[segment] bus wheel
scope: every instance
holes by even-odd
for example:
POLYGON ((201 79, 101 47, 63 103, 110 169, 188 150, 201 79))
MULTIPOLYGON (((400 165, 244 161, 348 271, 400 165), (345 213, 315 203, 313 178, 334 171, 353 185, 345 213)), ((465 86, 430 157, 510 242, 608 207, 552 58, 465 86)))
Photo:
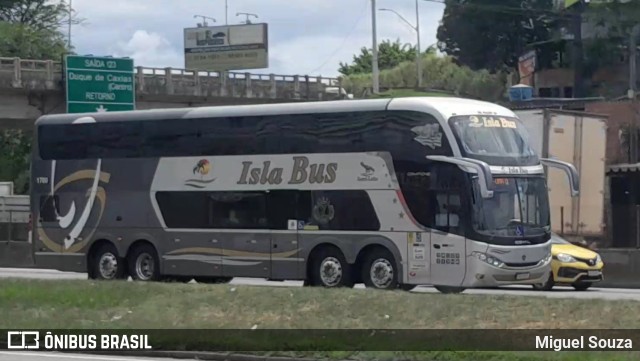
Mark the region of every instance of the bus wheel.
POLYGON ((126 278, 125 267, 125 261, 119 256, 116 248, 112 244, 108 243, 100 246, 97 250, 91 262, 91 268, 90 277, 100 280, 114 280, 126 278))
POLYGON ((375 249, 367 255, 363 264, 362 271, 362 278, 366 287, 386 290, 397 289, 399 286, 397 278, 397 273, 395 265, 395 261, 391 253, 385 249, 375 249))
POLYGON ((195 277, 196 282, 206 284, 225 284, 230 283, 233 278, 231 277, 195 277))
POLYGON ((457 294, 461 293, 466 289, 461 287, 445 286, 434 286, 438 291, 444 294, 457 294))
POLYGON ((142 245, 135 247, 128 258, 129 262, 129 267, 132 279, 140 281, 158 281, 160 278, 158 257, 154 247, 148 244, 142 244, 142 245))
POLYGON ((320 250, 317 254, 313 255, 312 268, 311 273, 312 279, 311 283, 315 286, 321 286, 329 288, 342 287, 353 287, 354 283, 352 277, 351 267, 347 262, 341 251, 332 247, 328 247, 320 250))

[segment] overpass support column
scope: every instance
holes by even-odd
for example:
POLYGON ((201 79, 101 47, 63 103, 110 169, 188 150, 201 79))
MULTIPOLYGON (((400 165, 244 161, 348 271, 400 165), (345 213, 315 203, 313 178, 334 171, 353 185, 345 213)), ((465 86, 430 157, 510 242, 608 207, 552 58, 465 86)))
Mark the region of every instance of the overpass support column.
POLYGON ((144 92, 145 90, 144 72, 142 66, 137 66, 136 73, 136 91, 140 92, 144 92))
POLYGON ((271 99, 275 99, 277 96, 277 88, 276 83, 275 74, 271 74, 269 75, 270 81, 270 97, 271 99))
POLYGON ((293 98, 296 99, 296 100, 301 98, 300 89, 300 79, 298 75, 295 75, 294 77, 294 81, 293 98))
POLYGON ((227 86, 228 77, 228 73, 225 71, 221 71, 223 72, 219 72, 220 87, 219 96, 224 97, 228 95, 227 86))
POLYGON ((246 72, 245 75, 245 89, 246 87, 245 96, 248 98, 252 98, 253 96, 252 80, 251 75, 250 73, 246 72))
POLYGON ((174 87, 172 73, 172 69, 171 67, 167 67, 166 69, 165 67, 165 90, 167 95, 173 95, 174 93, 174 87))
POLYGON ((323 98, 324 88, 323 90, 322 78, 323 77, 319 76, 317 78, 317 100, 322 100, 323 98))
POLYGON ((22 76, 21 63, 21 59, 19 58, 14 58, 13 61, 13 70, 14 72, 12 82, 12 86, 15 88, 22 88, 22 76))

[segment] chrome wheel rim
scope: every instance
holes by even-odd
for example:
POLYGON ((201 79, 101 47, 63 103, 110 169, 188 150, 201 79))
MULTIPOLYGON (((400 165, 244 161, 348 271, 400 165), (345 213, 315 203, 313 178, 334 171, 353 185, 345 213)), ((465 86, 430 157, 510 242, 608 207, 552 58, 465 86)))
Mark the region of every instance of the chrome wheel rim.
POLYGON ((136 261, 136 273, 139 279, 144 280, 148 280, 152 278, 154 273, 155 264, 153 257, 147 253, 142 253, 144 254, 139 255, 136 261))
POLYGON ((100 257, 99 264, 99 271, 101 276, 105 279, 111 279, 115 278, 115 276, 118 270, 118 262, 117 258, 114 254, 109 252, 110 253, 105 253, 100 257))
POLYGON ((340 283, 342 276, 342 266, 338 259, 331 257, 326 257, 322 262, 320 266, 320 276, 322 281, 325 286, 332 287, 337 285, 340 283))
POLYGON ((394 273, 393 267, 390 261, 383 258, 381 258, 374 261, 371 266, 370 273, 370 278, 373 285, 377 288, 388 288, 393 281, 394 273))

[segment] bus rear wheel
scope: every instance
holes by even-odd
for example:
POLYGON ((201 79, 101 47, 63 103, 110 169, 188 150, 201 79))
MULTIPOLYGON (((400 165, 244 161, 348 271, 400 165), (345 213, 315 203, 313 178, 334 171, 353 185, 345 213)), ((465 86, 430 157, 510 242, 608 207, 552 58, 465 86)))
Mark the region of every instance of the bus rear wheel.
POLYGON ((89 278, 100 280, 113 280, 124 279, 126 278, 125 265, 125 261, 119 256, 116 247, 108 242, 99 246, 99 247, 93 255, 90 260, 89 278))
POLYGON ((225 284, 230 283, 233 278, 231 277, 194 277, 195 281, 199 283, 208 284, 225 284))
POLYGON ((157 253, 154 247, 148 244, 143 244, 134 248, 131 252, 128 258, 129 263, 130 275, 134 281, 156 281, 160 280, 159 263, 157 253))
POLYGON ((384 249, 374 249, 365 258, 362 268, 362 279, 367 288, 371 288, 387 290, 391 290, 396 289, 400 286, 398 282, 398 276, 394 258, 388 250, 384 249))
POLYGON ((347 262, 341 251, 336 248, 330 247, 320 249, 315 255, 312 255, 311 274, 310 284, 314 286, 320 286, 328 288, 347 287, 353 287, 354 283, 350 266, 347 262))

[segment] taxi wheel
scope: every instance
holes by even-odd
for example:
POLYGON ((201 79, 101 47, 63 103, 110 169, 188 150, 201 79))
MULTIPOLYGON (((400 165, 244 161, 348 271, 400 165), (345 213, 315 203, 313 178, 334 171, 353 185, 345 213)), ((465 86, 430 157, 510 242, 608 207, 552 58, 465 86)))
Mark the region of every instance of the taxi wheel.
POLYGON ((591 287, 592 284, 590 283, 580 282, 572 285, 575 290, 578 291, 584 291, 591 287))
POLYGON ((549 277, 545 283, 541 284, 534 284, 533 287, 535 290, 544 291, 550 291, 553 287, 555 284, 552 272, 551 274, 550 272, 549 277))

